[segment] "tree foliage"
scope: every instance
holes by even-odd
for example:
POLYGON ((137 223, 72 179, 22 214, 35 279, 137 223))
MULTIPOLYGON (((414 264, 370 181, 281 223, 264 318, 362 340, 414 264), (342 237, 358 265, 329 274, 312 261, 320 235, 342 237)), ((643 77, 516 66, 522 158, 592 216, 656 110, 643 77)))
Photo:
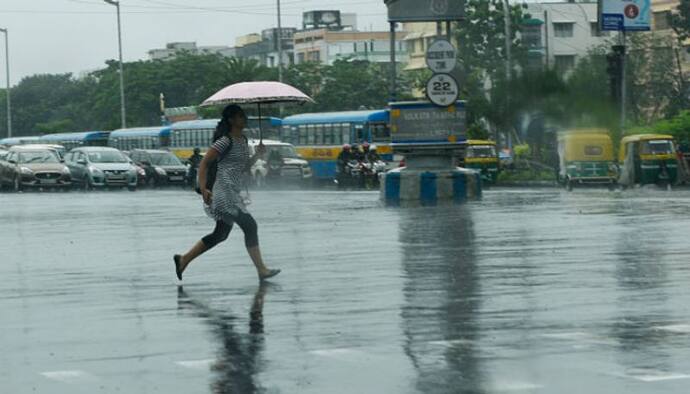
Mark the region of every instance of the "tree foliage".
MULTIPOLYGON (((78 78, 71 74, 37 75, 25 78, 12 89, 13 101, 13 122, 15 135, 34 135, 58 132, 117 129, 120 125, 119 64, 110 60, 104 68, 78 78)), ((189 106, 196 105, 223 87, 236 82, 279 79, 277 70, 265 67, 252 60, 209 55, 182 54, 171 60, 139 61, 124 64, 127 124, 132 127, 160 124, 160 94, 164 93, 167 107, 189 106)), ((354 110, 361 108, 382 108, 387 104, 389 97, 389 83, 388 74, 382 65, 361 61, 341 60, 332 66, 310 63, 291 66, 285 70, 284 80, 314 97, 316 104, 301 106, 286 106, 284 114, 309 111, 354 110)), ((402 90, 409 90, 411 84, 401 78, 398 82, 402 90)), ((0 90, 0 108, 4 108, 6 93, 0 90)), ((6 123, 5 111, 0 111, 0 126, 6 123)), ((210 110, 207 115, 217 115, 218 110, 210 110)), ((249 106, 247 111, 251 113, 255 110, 249 106)), ((272 114, 278 114, 275 106, 272 114)))

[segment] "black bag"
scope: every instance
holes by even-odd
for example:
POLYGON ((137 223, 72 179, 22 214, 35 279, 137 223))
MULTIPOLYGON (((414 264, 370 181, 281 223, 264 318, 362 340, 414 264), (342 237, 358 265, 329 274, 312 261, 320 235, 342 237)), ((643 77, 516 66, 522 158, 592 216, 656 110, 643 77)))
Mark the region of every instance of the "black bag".
MULTIPOLYGON (((231 150, 233 147, 233 142, 232 138, 228 138, 230 142, 228 147, 223 154, 219 156, 216 160, 207 167, 206 183, 206 189, 211 190, 215 182, 217 176, 218 164, 231 150), (210 189, 207 185, 211 185, 210 189)), ((201 184, 196 189, 197 194, 202 194, 201 190, 201 184)), ((248 144, 247 137, 243 135, 243 137, 248 144)))

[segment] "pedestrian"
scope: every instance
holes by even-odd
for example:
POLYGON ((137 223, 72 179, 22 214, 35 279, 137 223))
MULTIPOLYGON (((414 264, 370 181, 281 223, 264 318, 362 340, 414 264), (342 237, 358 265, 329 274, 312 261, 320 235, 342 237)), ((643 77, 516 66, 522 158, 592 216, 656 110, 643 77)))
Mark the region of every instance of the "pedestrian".
POLYGON ((263 144, 259 145, 254 156, 250 157, 248 141, 243 131, 247 123, 247 118, 243 110, 238 105, 229 105, 224 110, 213 137, 213 143, 201 162, 199 168, 199 183, 206 213, 216 222, 213 232, 202 238, 185 255, 175 255, 174 260, 177 278, 182 281, 182 275, 191 262, 205 252, 227 239, 236 222, 244 232, 245 244, 250 257, 256 268, 260 281, 276 276, 281 270, 267 268, 263 260, 259 246, 257 223, 248 211, 240 193, 245 183, 248 171, 267 149, 263 144), (209 168, 217 164, 217 174, 212 185, 207 184, 209 168))

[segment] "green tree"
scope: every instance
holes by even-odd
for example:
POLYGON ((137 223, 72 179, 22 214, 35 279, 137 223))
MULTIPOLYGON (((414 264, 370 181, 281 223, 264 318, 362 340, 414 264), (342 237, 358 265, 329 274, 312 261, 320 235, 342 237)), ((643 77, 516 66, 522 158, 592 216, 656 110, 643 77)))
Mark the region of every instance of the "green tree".
POLYGON ((680 0, 678 7, 672 12, 670 21, 671 25, 675 32, 678 36, 681 42, 690 39, 690 0, 680 0))

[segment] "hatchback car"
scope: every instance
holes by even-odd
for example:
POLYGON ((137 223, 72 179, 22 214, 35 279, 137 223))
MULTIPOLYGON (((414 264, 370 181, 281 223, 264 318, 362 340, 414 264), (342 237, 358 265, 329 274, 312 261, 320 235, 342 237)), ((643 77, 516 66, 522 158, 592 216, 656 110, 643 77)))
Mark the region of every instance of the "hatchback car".
POLYGON ((136 169, 125 155, 115 148, 101 147, 83 147, 79 148, 75 148, 66 155, 66 162, 76 182, 77 182, 86 189, 108 187, 126 187, 133 191, 137 189, 137 174, 136 169))
POLYGON ((0 186, 11 186, 14 191, 20 191, 25 188, 67 188, 72 186, 72 180, 70 170, 62 161, 55 150, 51 149, 28 146, 15 146, 10 149, 4 161, 0 162, 0 186))
POLYGON ((172 152, 161 150, 131 150, 130 155, 131 159, 139 166, 143 168, 146 174, 146 183, 150 186, 181 185, 185 185, 187 181, 188 171, 187 167, 172 152))

